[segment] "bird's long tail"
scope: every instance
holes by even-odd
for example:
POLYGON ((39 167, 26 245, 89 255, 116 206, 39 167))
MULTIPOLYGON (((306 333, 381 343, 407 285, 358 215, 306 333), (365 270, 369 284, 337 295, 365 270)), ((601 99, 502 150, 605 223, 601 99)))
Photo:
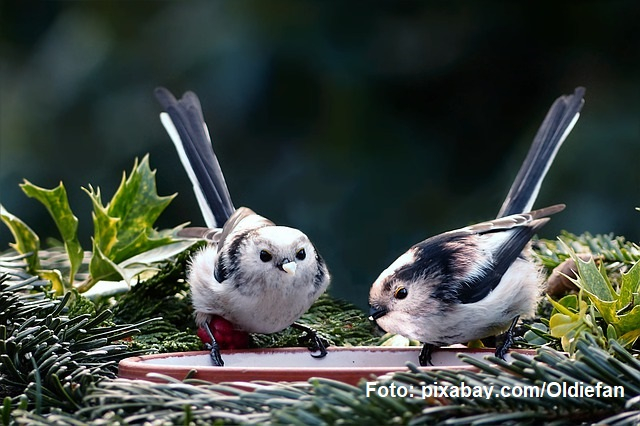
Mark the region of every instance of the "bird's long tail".
POLYGON ((577 121, 584 102, 583 96, 586 90, 582 87, 577 87, 572 95, 563 95, 554 102, 540 127, 534 139, 530 149, 520 169, 498 214, 497 218, 530 211, 537 197, 542 183, 559 149, 577 121))
POLYGON ((221 228, 235 210, 220 166, 212 146, 208 130, 204 120, 199 99, 193 92, 186 92, 181 99, 177 100, 167 89, 160 87, 155 90, 155 96, 166 111, 160 114, 161 121, 173 142, 179 155, 181 161, 192 183, 199 206, 207 226, 211 228, 221 228))

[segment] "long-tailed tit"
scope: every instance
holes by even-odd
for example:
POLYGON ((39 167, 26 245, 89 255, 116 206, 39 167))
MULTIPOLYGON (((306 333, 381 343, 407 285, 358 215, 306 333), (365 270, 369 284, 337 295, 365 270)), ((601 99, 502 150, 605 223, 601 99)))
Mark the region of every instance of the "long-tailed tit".
MULTIPOLYGON (((211 340, 211 353, 214 364, 223 365, 215 335, 210 326, 217 321, 230 322, 237 331, 258 333, 272 333, 280 331, 291 325, 307 332, 312 341, 312 349, 320 351, 319 358, 327 354, 324 345, 313 330, 295 322, 327 288, 331 277, 322 258, 307 236, 298 229, 280 226, 244 207, 234 209, 224 177, 213 149, 198 97, 193 92, 186 92, 179 101, 165 88, 156 88, 155 95, 165 110, 160 117, 176 148, 183 165, 193 185, 198 202, 208 228, 187 228, 181 231, 184 236, 204 238, 210 242, 207 247, 195 254, 191 260, 187 278, 190 285, 197 324, 205 329, 211 340)), ((217 340, 224 341, 224 336, 218 336, 217 340)))
POLYGON ((371 318, 385 331, 400 334, 424 343, 419 359, 421 365, 428 365, 434 347, 476 340, 506 332, 503 344, 496 349, 496 356, 503 358, 512 342, 512 332, 520 316, 533 315, 541 289, 541 279, 538 267, 533 263, 529 253, 531 237, 549 220, 548 216, 564 209, 564 204, 531 211, 543 180, 558 150, 578 119, 583 103, 584 88, 579 87, 572 95, 562 96, 554 102, 534 139, 529 152, 499 212, 497 219, 437 235, 414 245, 381 273, 370 289, 371 318))

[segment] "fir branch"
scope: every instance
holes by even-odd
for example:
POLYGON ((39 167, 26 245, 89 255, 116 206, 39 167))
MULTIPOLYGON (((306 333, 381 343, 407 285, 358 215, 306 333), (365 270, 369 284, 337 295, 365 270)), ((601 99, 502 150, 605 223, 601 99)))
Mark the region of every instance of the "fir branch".
POLYGON ((13 406, 26 399, 28 408, 41 412, 48 412, 53 409, 72 410, 79 408, 87 387, 102 380, 115 378, 119 360, 132 354, 124 340, 138 332, 137 328, 143 324, 110 325, 111 312, 105 311, 98 314, 80 314, 73 317, 64 314, 74 305, 74 300, 82 300, 79 296, 73 297, 71 292, 60 299, 51 299, 42 289, 47 284, 36 277, 25 278, 7 274, 0 277, 0 324, 0 395, 13 397, 13 406))
POLYGON ((628 241, 623 237, 611 234, 601 235, 593 235, 587 232, 580 235, 573 234, 563 230, 557 240, 538 240, 534 246, 534 250, 546 269, 551 270, 570 257, 570 250, 578 254, 585 253, 589 253, 604 260, 609 269, 618 269, 623 266, 632 264, 640 260, 640 246, 632 242, 628 241))
POLYGON ((637 423, 640 416, 640 402, 637 396, 640 388, 640 362, 616 342, 611 343, 614 355, 598 347, 588 336, 580 342, 577 356, 573 359, 550 348, 540 348, 535 359, 513 353, 514 361, 508 363, 492 357, 485 361, 463 356, 465 362, 477 367, 477 371, 421 370, 409 363, 410 371, 396 373, 389 377, 381 377, 373 384, 377 387, 430 385, 434 383, 452 386, 507 386, 511 389, 536 386, 540 388, 545 384, 587 385, 620 386, 624 388, 624 396, 610 398, 603 395, 564 397, 548 394, 524 397, 505 397, 495 394, 488 399, 465 395, 423 398, 419 391, 407 397, 385 397, 367 391, 367 384, 364 380, 357 386, 320 378, 300 383, 280 383, 262 382, 217 384, 189 379, 182 382, 167 377, 164 384, 121 379, 105 380, 90 387, 81 407, 75 414, 58 413, 45 417, 24 410, 15 413, 18 424, 42 424, 47 421, 74 426, 80 420, 90 424, 110 423, 167 425, 172 424, 305 424, 426 424, 496 424, 500 423, 539 424, 543 423, 568 424, 599 421, 604 424, 628 425, 637 423))
POLYGON ((130 291, 116 298, 117 302, 113 308, 114 314, 113 320, 117 323, 137 323, 151 317, 161 317, 157 321, 142 328, 141 333, 133 338, 131 344, 132 349, 143 351, 151 351, 159 353, 192 351, 202 349, 202 344, 196 333, 189 291, 189 286, 186 280, 186 268, 191 255, 202 245, 198 245, 180 253, 175 259, 162 263, 158 272, 152 277, 133 286, 130 291))

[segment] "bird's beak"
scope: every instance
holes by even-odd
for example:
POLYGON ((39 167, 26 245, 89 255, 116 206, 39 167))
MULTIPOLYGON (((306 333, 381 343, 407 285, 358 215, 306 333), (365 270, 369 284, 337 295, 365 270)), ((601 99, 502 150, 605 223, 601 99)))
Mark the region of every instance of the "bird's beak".
POLYGON ((370 307, 370 315, 369 320, 374 321, 388 313, 387 309, 383 307, 373 305, 373 306, 370 307))
POLYGON ((284 261, 280 266, 281 269, 288 274, 294 276, 296 271, 297 266, 296 262, 292 261, 289 261, 285 259, 285 263, 284 261))

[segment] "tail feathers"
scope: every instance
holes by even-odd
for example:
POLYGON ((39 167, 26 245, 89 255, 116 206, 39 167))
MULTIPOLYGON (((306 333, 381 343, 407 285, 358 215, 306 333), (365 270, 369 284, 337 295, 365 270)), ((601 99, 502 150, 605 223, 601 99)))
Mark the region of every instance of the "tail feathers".
POLYGON ((559 149, 577 121, 584 102, 583 98, 585 91, 584 87, 577 87, 572 95, 565 95, 558 98, 551 107, 538 131, 516 178, 513 183, 497 217, 502 217, 530 211, 538 195, 542 183, 559 149))
POLYGON ((183 165, 192 183, 199 206, 207 226, 211 228, 221 227, 235 210, 220 166, 211 144, 209 133, 204 120, 199 99, 193 92, 186 92, 181 99, 177 100, 167 89, 160 87, 155 90, 156 97, 165 110, 160 116, 162 122, 173 142, 183 165))

